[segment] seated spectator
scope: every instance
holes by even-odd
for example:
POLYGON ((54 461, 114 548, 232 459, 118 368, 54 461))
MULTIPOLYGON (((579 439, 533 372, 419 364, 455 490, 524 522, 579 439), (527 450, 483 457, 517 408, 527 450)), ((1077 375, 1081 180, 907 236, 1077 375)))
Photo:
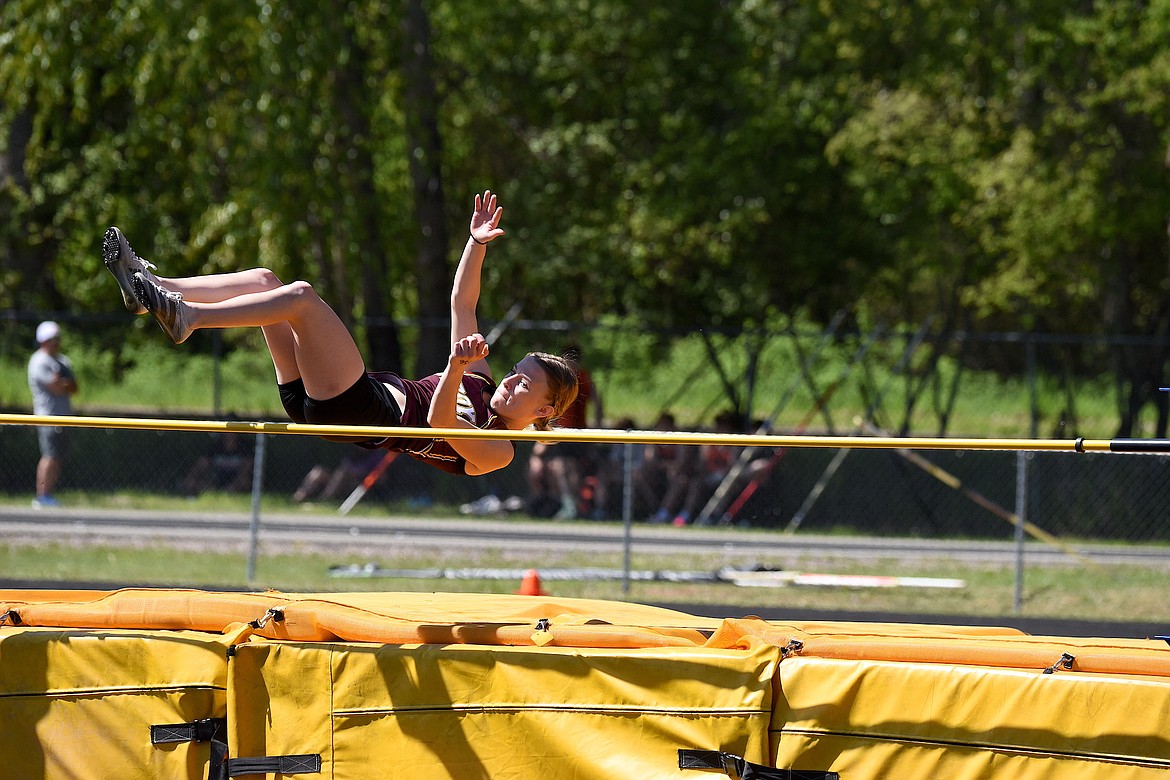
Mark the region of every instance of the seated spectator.
MULTIPOLYGON (((597 445, 594 474, 585 480, 586 484, 583 490, 589 492, 588 501, 589 506, 588 516, 592 519, 599 520, 616 517, 621 517, 624 494, 626 448, 633 447, 634 465, 636 469, 643 456, 644 447, 640 445, 614 444, 597 445)), ((626 417, 619 420, 613 425, 614 429, 627 431, 637 429, 637 424, 632 418, 626 417)))
POLYGON ((214 434, 213 442, 209 452, 199 457, 193 464, 181 484, 183 495, 193 499, 207 490, 213 489, 228 492, 247 492, 251 487, 253 475, 253 442, 245 439, 244 435, 233 430, 214 434))
MULTIPOLYGON (((572 519, 581 515, 581 493, 584 482, 595 470, 598 445, 579 442, 564 442, 554 443, 536 442, 528 461, 527 478, 529 493, 528 512, 535 517, 551 517, 555 519, 572 519)), ((592 409, 594 427, 602 427, 603 411, 601 399, 587 370, 580 364, 580 349, 574 346, 567 349, 565 354, 577 363, 578 393, 576 399, 556 423, 556 428, 571 429, 589 428, 588 411, 592 409)))
MULTIPOLYGON (((697 466, 697 447, 691 445, 653 444, 644 447, 642 461, 635 470, 634 480, 635 495, 642 507, 650 507, 649 523, 668 523, 682 507, 686 491, 697 466)), ((678 430, 674 415, 667 412, 660 415, 655 426, 655 430, 664 431, 678 430)))
POLYGON ((353 491, 378 464, 384 456, 383 452, 376 450, 346 454, 337 466, 331 467, 322 464, 314 465, 305 476, 293 496, 294 501, 298 502, 342 500, 350 495, 353 491))
MULTIPOLYGON (((717 457, 710 462, 711 466, 706 486, 697 489, 694 501, 689 504, 690 513, 680 523, 676 517, 676 524, 683 525, 699 521, 706 506, 722 488, 723 494, 705 519, 703 524, 728 523, 733 519, 726 515, 753 482, 767 480, 777 461, 777 448, 755 447, 748 448, 745 463, 736 467, 745 456, 740 447, 728 448, 730 459, 717 457), (719 464, 720 460, 726 460, 726 468, 719 464)), ((735 427, 737 416, 732 413, 724 413, 731 416, 716 420, 719 432, 735 433, 739 432, 750 433, 763 430, 763 421, 758 421, 746 430, 740 430, 735 427)))
MULTIPOLYGON (((673 522, 674 526, 683 526, 691 524, 726 478, 739 456, 741 448, 722 444, 704 444, 699 447, 697 468, 695 476, 688 485, 682 509, 674 517, 673 522)), ((738 416, 731 410, 720 413, 716 418, 714 433, 725 434, 732 434, 740 432, 738 416)), ((742 477, 736 480, 737 484, 742 481, 742 477)))

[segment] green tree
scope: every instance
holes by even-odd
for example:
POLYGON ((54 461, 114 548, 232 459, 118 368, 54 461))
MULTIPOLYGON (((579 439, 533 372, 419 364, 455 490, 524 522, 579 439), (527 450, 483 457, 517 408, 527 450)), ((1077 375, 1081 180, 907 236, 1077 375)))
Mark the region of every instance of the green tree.
MULTIPOLYGON (((95 271, 101 231, 114 222, 167 274, 204 273, 264 264, 285 278, 309 278, 365 340, 371 365, 432 370, 444 356, 451 265, 463 242, 471 194, 489 187, 501 193, 508 238, 491 248, 481 317, 488 322, 518 303, 525 317, 595 321, 615 314, 664 333, 735 331, 785 319, 822 322, 849 306, 860 320, 915 323, 937 316, 942 328, 1024 328, 1161 337, 1170 331, 1166 173, 1169 0, 1072 5, 1050 0, 825 0, 641 3, 630 0, 524 0, 493 6, 423 0, 256 3, 119 0, 109 7, 72 0, 8 0, 0 12, 0 305, 87 312, 111 312, 110 281, 95 271), (398 322, 416 320, 414 348, 403 348, 398 322)), ((1168 359, 1158 350, 1116 350, 1117 389, 1129 428, 1168 359)), ((922 370, 942 357, 937 345, 922 370)), ((228 346, 251 335, 228 333, 228 346)))
MULTIPOLYGON (((849 185, 859 193, 870 219, 883 223, 878 238, 893 259, 882 271, 893 307, 938 307, 946 300, 962 305, 975 323, 1087 333, 1166 334, 1167 249, 1165 225, 1169 203, 1163 161, 1166 126, 1166 3, 1098 3, 1088 9, 1040 0, 1028 3, 979 2, 948 4, 922 0, 897 7, 895 28, 908 36, 898 46, 907 56, 868 70, 863 102, 827 147, 834 161, 847 168, 849 185)), ((1164 368, 1166 355, 1120 350, 1117 354, 1124 434, 1164 368)), ((864 14, 846 15, 864 27, 864 14)), ((864 42, 851 32, 846 37, 856 45, 864 42)), ((855 51, 884 51, 876 45, 855 51)))

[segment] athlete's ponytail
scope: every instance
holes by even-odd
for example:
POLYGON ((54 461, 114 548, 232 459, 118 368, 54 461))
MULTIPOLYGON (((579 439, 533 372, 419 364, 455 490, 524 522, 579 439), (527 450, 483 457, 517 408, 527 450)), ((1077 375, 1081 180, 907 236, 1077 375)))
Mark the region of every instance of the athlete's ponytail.
POLYGON ((576 399, 578 394, 578 367, 573 359, 541 352, 532 352, 528 355, 534 358, 545 372, 548 386, 548 402, 555 409, 551 415, 535 420, 533 426, 536 430, 548 431, 553 427, 553 423, 562 416, 576 399))

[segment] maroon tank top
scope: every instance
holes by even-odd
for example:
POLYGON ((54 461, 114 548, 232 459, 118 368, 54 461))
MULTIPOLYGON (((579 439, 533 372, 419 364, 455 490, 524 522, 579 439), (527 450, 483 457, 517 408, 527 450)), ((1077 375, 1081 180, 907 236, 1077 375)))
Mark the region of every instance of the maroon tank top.
MULTIPOLYGON (((481 429, 502 429, 506 427, 504 421, 493 413, 484 397, 485 391, 490 399, 497 386, 490 378, 478 373, 464 373, 455 409, 458 417, 481 429)), ((446 440, 430 438, 386 438, 374 446, 399 452, 452 474, 466 475, 466 461, 446 440)), ((401 425, 407 427, 430 427, 427 421, 429 409, 441 375, 434 374, 418 380, 408 380, 390 372, 369 372, 376 380, 392 384, 401 383, 406 397, 406 408, 401 411, 401 425)))

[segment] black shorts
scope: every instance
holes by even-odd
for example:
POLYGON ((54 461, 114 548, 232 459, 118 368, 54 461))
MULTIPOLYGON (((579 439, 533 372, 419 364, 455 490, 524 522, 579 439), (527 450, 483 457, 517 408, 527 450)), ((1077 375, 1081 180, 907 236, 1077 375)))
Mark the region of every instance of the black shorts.
MULTIPOLYGON (((352 386, 333 398, 321 400, 311 398, 307 395, 301 378, 278 386, 281 402, 290 419, 298 423, 329 425, 352 425, 394 427, 401 425, 401 411, 389 389, 381 382, 364 373, 352 386)), ((365 445, 375 445, 386 437, 323 436, 328 440, 355 443, 365 445)))

